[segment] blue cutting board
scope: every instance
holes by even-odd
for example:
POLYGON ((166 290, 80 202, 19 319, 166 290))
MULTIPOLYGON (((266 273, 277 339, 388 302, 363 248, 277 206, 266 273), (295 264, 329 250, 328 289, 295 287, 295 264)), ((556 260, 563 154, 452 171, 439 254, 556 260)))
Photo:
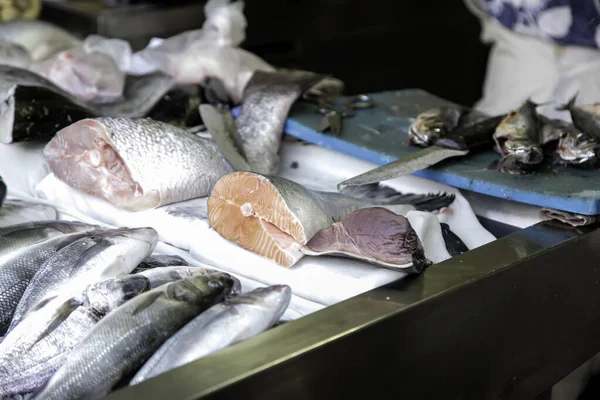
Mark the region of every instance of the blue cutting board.
MULTIPOLYGON (((407 133, 410 124, 419 113, 429 108, 451 103, 419 89, 407 89, 371 94, 376 104, 372 109, 358 110, 354 117, 345 119, 341 137, 337 138, 327 133, 317 132, 322 116, 316 112, 315 105, 302 101, 297 102, 292 109, 284 129, 289 135, 344 154, 379 165, 387 164, 418 149, 407 146, 407 133)), ((528 175, 510 175, 496 171, 491 166, 500 157, 493 149, 464 157, 447 160, 431 168, 417 172, 415 175, 459 188, 514 201, 586 215, 600 214, 600 170, 583 171, 570 167, 549 167, 528 175)))

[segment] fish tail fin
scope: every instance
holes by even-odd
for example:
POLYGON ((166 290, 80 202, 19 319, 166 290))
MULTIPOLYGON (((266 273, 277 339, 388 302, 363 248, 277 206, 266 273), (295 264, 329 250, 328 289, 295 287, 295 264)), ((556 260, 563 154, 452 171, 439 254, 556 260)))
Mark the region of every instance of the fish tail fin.
POLYGON ((576 100, 578 96, 578 92, 577 92, 569 99, 567 103, 560 106, 555 109, 558 111, 569 111, 575 106, 576 100))
POLYGON ((453 203, 455 199, 455 195, 450 193, 443 192, 435 194, 431 193, 427 194, 401 193, 390 187, 376 183, 370 184, 357 186, 347 186, 340 189, 340 192, 345 195, 359 199, 368 199, 380 204, 389 205, 413 205, 418 211, 434 211, 442 208, 447 207, 453 203))

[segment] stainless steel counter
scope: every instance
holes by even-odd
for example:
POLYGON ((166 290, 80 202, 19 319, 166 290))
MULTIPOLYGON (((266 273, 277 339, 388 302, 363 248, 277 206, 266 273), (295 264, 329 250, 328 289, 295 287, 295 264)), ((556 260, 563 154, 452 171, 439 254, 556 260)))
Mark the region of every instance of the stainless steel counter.
POLYGON ((257 398, 264 399, 323 399, 359 397, 390 397, 405 399, 533 399, 600 350, 600 250, 600 231, 593 228, 575 229, 543 223, 512 233, 492 243, 434 266, 421 275, 376 289, 295 321, 284 324, 261 335, 136 386, 120 390, 109 396, 110 400, 143 399, 257 398))

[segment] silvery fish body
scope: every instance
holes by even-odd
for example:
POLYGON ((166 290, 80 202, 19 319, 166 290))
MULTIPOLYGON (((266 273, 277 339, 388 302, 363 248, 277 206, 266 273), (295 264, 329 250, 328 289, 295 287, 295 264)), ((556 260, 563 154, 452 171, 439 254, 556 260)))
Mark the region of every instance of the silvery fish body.
POLYGON ((110 277, 125 275, 129 273, 146 257, 153 251, 158 241, 158 234, 153 228, 138 228, 134 229, 122 228, 118 229, 94 232, 63 248, 41 265, 22 296, 16 309, 8 333, 12 330, 30 310, 41 302, 55 296, 68 294, 73 297, 78 298, 88 285, 110 277))
POLYGON ((28 68, 32 61, 31 54, 22 46, 18 44, 4 41, 0 41, 0 64, 13 66, 19 68, 28 68))
POLYGON ((44 149, 44 156, 54 174, 68 185, 88 194, 102 198, 121 208, 134 211, 152 208, 208 195, 211 187, 220 178, 233 170, 222 156, 214 142, 201 138, 168 124, 146 119, 108 118, 98 118, 79 121, 58 132, 44 149))
POLYGON ((600 140, 600 103, 576 106, 577 95, 574 95, 566 104, 558 108, 558 110, 569 110, 574 126, 582 132, 593 136, 596 140, 600 140))
POLYGON ((134 385, 178 367, 189 363, 236 343, 253 337, 272 327, 286 310, 291 298, 291 288, 282 284, 268 287, 260 288, 225 301, 212 307, 191 321, 181 329, 161 346, 136 374, 129 384, 134 385))
POLYGON ((159 267, 138 272, 138 274, 143 276, 150 280, 152 289, 173 281, 184 279, 196 276, 223 275, 232 279, 233 283, 230 295, 235 296, 241 294, 241 284, 238 279, 226 273, 213 269, 188 266, 168 266, 166 267, 159 267))
POLYGON ((38 221, 53 220, 57 218, 58 214, 56 210, 52 206, 13 199, 7 199, 0 210, 0 228, 13 225, 20 224, 32 221, 38 221))
POLYGON ((189 264, 182 257, 174 255, 150 255, 139 264, 131 273, 134 274, 150 269, 159 267, 180 266, 188 266, 189 264))
POLYGON ((141 276, 131 275, 119 278, 111 278, 97 283, 89 287, 84 296, 83 304, 70 313, 68 299, 65 306, 60 301, 51 303, 29 313, 22 322, 0 345, 0 396, 9 396, 33 392, 40 388, 64 362, 70 352, 92 329, 104 316, 137 295, 150 290, 149 280, 141 276), (61 318, 50 327, 43 323, 49 316, 61 318), (61 305, 64 309, 62 313, 56 311, 61 305), (58 303, 59 307, 53 307, 58 303))
POLYGON ((188 322, 202 312, 223 299, 232 286, 231 280, 221 276, 197 276, 164 285, 135 297, 103 318, 73 350, 67 360, 33 398, 48 400, 96 399, 105 395, 124 378, 133 373, 170 337, 188 322))

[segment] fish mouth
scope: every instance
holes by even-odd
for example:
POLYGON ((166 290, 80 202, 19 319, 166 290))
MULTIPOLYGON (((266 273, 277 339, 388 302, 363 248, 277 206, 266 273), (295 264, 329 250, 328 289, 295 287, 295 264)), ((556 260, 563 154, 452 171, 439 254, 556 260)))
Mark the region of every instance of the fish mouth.
POLYGON ((155 190, 145 192, 139 183, 135 181, 123 158, 115 148, 103 124, 93 119, 84 119, 60 130, 44 149, 44 156, 51 170, 58 178, 72 187, 93 196, 101 198, 119 207, 132 211, 137 211, 149 208, 156 208, 160 203, 160 194, 155 190))
POLYGON ((266 177, 249 172, 234 172, 222 178, 216 183, 208 200, 208 216, 210 225, 223 237, 282 266, 289 267, 295 264, 303 255, 301 248, 308 240, 303 227, 296 216, 291 212, 282 196, 266 177))

